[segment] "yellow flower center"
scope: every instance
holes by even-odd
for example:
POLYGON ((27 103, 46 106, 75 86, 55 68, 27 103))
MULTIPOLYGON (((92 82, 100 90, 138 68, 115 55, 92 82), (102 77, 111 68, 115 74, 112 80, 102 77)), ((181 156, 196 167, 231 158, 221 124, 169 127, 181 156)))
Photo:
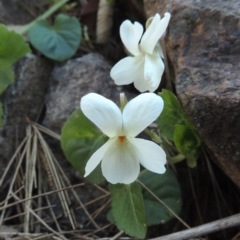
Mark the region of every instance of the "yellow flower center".
POLYGON ((125 140, 125 136, 119 136, 118 139, 121 144, 123 144, 125 140))

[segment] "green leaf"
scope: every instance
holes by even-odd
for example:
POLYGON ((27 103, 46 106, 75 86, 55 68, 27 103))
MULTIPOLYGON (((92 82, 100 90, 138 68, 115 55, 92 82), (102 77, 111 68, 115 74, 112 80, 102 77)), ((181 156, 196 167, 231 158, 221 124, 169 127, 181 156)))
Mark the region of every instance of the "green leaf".
MULTIPOLYGON (((62 130, 61 139, 61 145, 65 155, 69 162, 79 171, 82 176, 85 172, 85 167, 87 162, 94 152, 102 146, 108 139, 96 128, 94 124, 89 121, 85 116, 79 108, 78 110, 74 111, 65 124, 62 130)), ((87 178, 88 181, 99 184, 103 183, 105 180, 102 174, 100 164, 87 178)))
POLYGON ((45 20, 41 20, 39 21, 31 27, 28 33, 29 39, 32 45, 39 51, 44 55, 49 58, 58 61, 63 61, 68 59, 73 56, 76 52, 80 43, 81 39, 81 27, 79 22, 77 18, 68 16, 63 14, 59 14, 55 19, 55 23, 53 27, 45 20))
MULTIPOLYGON (((181 192, 179 184, 177 179, 174 173, 168 168, 164 174, 158 174, 151 172, 147 170, 142 171, 139 176, 139 180, 150 190, 170 208, 174 212, 178 215, 180 213, 182 204, 181 197, 181 192)), ((143 195, 146 214, 147 226, 165 223, 175 217, 160 203, 160 202, 149 193, 146 189, 142 188, 143 195)))
POLYGON ((13 64, 28 53, 30 50, 29 46, 25 43, 23 37, 20 35, 12 31, 9 31, 4 25, 0 25, 0 40, 1 38, 0 45, 0 94, 6 89, 9 84, 13 83, 14 79, 14 75, 11 68, 13 64))
POLYGON ((191 168, 193 168, 197 166, 197 158, 195 157, 187 157, 186 162, 187 160, 187 165, 191 168))
POLYGON ((184 154, 187 158, 188 159, 187 161, 189 166, 192 167, 196 166, 196 160, 198 157, 201 151, 202 146, 202 142, 201 140, 196 133, 190 128, 187 126, 178 124, 175 126, 174 137, 174 141, 175 145, 180 153, 184 154))
POLYGON ((164 107, 163 111, 157 120, 158 127, 162 135, 168 140, 173 140, 176 147, 178 151, 182 154, 186 156, 188 165, 191 167, 196 166, 196 162, 202 147, 202 141, 199 136, 193 125, 184 111, 179 101, 175 95, 171 92, 167 90, 163 90, 160 95, 164 101, 164 107))
POLYGON ((3 107, 0 101, 0 128, 3 124, 3 107))
POLYGON ((116 224, 115 220, 113 216, 112 209, 110 209, 107 214, 107 216, 106 216, 108 221, 111 222, 111 223, 116 225, 116 224))
POLYGON ((8 86, 8 85, 14 82, 14 74, 11 68, 11 64, 10 66, 9 64, 4 62, 4 60, 2 63, 0 59, 0 61, 0 95, 8 86))
POLYGON ((30 52, 30 48, 29 47, 24 41, 23 37, 20 35, 12 31, 9 31, 4 25, 0 25, 0 39, 1 37, 0 46, 0 61, 2 65, 3 61, 6 64, 10 66, 21 58, 26 55, 26 53, 30 52))
POLYGON ((127 185, 122 184, 110 185, 110 190, 112 201, 112 212, 115 222, 117 226, 120 230, 124 230, 128 235, 138 238, 142 239, 145 237, 147 228, 146 227, 145 213, 144 208, 143 199, 141 191, 141 188, 138 183, 134 182, 134 183, 127 185))
POLYGON ((177 124, 192 125, 189 121, 187 116, 184 111, 179 101, 175 95, 170 91, 163 89, 161 94, 159 95, 163 98, 164 102, 164 108, 161 114, 157 120, 157 123, 161 133, 165 138, 169 140, 173 140, 174 132, 176 123, 177 124))

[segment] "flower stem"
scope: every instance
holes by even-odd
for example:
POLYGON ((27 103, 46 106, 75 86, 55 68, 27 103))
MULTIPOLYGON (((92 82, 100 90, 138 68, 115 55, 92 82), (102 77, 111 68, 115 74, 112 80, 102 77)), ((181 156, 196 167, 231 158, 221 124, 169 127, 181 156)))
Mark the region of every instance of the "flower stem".
POLYGON ((23 26, 23 28, 18 32, 22 35, 24 35, 36 22, 40 20, 44 20, 48 18, 50 16, 61 7, 69 1, 70 0, 62 0, 58 2, 52 6, 45 12, 41 15, 31 22, 23 26))
POLYGON ((161 140, 160 136, 155 133, 151 131, 147 128, 143 131, 148 135, 148 136, 152 138, 152 140, 159 144, 162 144, 162 140, 161 140))
POLYGON ((184 154, 179 153, 179 154, 173 157, 169 157, 169 160, 173 163, 177 163, 182 161, 187 158, 185 157, 187 156, 182 155, 184 154))

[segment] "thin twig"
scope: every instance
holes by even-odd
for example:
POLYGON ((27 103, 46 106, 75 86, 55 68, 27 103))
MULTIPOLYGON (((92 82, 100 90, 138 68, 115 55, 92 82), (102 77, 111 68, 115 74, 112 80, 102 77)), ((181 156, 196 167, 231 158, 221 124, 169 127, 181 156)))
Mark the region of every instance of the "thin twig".
POLYGON ((6 175, 7 175, 8 171, 10 168, 18 153, 19 152, 26 141, 27 140, 27 136, 26 136, 21 143, 15 152, 8 164, 0 180, 0 186, 1 186, 3 182, 6 175))
MULTIPOLYGON (((28 146, 26 145, 23 151, 18 163, 13 176, 11 183, 9 187, 8 193, 7 195, 7 199, 10 194, 11 191, 12 193, 13 186, 17 176, 19 169, 22 164, 23 159, 26 152, 28 146)), ((3 210, 0 217, 0 225, 1 227, 2 223, 5 213, 6 207, 8 202, 7 200, 4 204, 3 208, 0 209, 4 209, 3 210)))
POLYGON ((101 187, 95 184, 93 184, 95 187, 106 194, 109 194, 109 192, 101 187))
MULTIPOLYGON (((85 206, 82 202, 80 198, 77 194, 75 190, 73 189, 71 189, 71 190, 77 201, 82 208, 85 213, 94 226, 98 229, 100 229, 99 225, 98 225, 92 217, 90 213, 88 211, 85 206)), ((63 168, 60 168, 59 164, 56 160, 55 163, 59 168, 60 172, 67 183, 68 184, 70 185, 69 179, 67 177, 65 173, 62 169, 63 168)))
POLYGON ((185 222, 170 208, 160 199, 148 188, 141 182, 138 180, 136 181, 144 188, 157 200, 169 211, 172 215, 176 218, 186 227, 190 229, 190 226, 185 222))
MULTIPOLYGON (((62 174, 58 174, 58 172, 54 163, 54 157, 49 147, 43 138, 41 134, 37 128, 33 125, 34 129, 38 135, 38 137, 42 146, 44 153, 52 174, 53 174, 54 178, 53 178, 56 188, 58 189, 62 188, 62 183, 60 179, 61 175, 62 174)), ((62 192, 64 191, 58 193, 59 198, 61 202, 62 207, 64 211, 65 216, 68 217, 72 227, 74 229, 76 228, 74 222, 73 217, 70 213, 69 204, 66 192, 62 192)))
MULTIPOLYGON (((57 232, 53 229, 40 218, 39 217, 30 207, 29 210, 34 217, 39 221, 50 231, 55 234, 62 239, 67 240, 66 238, 57 232)), ((15 199, 19 201, 20 200, 14 193, 10 193, 14 196, 15 199)), ((26 204, 25 205, 27 208, 26 204)))
MULTIPOLYGON (((61 229, 56 217, 54 212, 52 208, 50 208, 50 211, 54 221, 58 230, 58 232, 61 232, 61 229)), ((48 205, 50 206, 51 204, 50 205, 50 201, 47 194, 45 197, 48 205)), ((46 191, 46 188, 43 186, 44 191, 46 191)))
MULTIPOLYGON (((92 214, 92 218, 95 219, 96 219, 97 216, 103 211, 106 206, 108 206, 111 200, 109 199, 104 205, 99 208, 93 213, 92 214)), ((89 222, 85 225, 88 226, 90 222, 89 222)))
POLYGON ((204 156, 206 161, 208 170, 211 178, 212 184, 214 189, 216 188, 217 191, 220 196, 222 201, 227 209, 229 213, 229 214, 233 214, 234 213, 230 210, 226 200, 223 195, 221 190, 220 189, 218 182, 213 171, 211 166, 209 157, 208 156, 206 151, 203 151, 204 156))
MULTIPOLYGON (((38 167, 37 165, 38 171, 38 194, 41 194, 42 193, 42 189, 44 186, 44 184, 42 184, 42 169, 40 164, 41 164, 39 159, 39 155, 38 157, 38 162, 37 160, 38 167)), ((42 206, 42 197, 40 197, 36 200, 38 201, 38 206, 42 206)), ((36 233, 40 233, 40 227, 41 229, 40 222, 36 227, 36 233)), ((37 212, 38 215, 41 219, 42 212, 41 210, 37 212)), ((52 208, 49 209, 52 210, 52 208)))
POLYGON ((171 234, 156 238, 150 239, 153 240, 180 240, 189 239, 211 233, 215 232, 232 227, 240 225, 240 213, 226 218, 225 218, 215 221, 196 227, 182 231, 171 234))
MULTIPOLYGON (((20 216, 25 215, 25 212, 23 212, 18 214, 17 214, 10 217, 5 218, 4 217, 3 222, 8 221, 15 218, 20 216)), ((49 205, 51 206, 42 207, 34 209, 33 211, 37 211, 41 210, 50 209, 53 207, 56 207, 56 205, 49 205)))
POLYGON ((89 233, 84 235, 84 237, 86 237, 101 231, 113 225, 111 224, 113 223, 110 223, 101 228, 97 230, 93 231, 92 231, 89 233))
POLYGON ((190 184, 194 200, 196 208, 201 224, 203 224, 203 220, 199 206, 197 199, 196 193, 195 190, 193 183, 193 180, 191 172, 190 167, 187 167, 190 181, 190 184))
POLYGON ((38 234, 40 233, 29 233, 13 232, 0 232, 0 238, 7 239, 6 237, 13 237, 11 236, 18 237, 30 237, 31 240, 34 237, 40 236, 44 236, 46 239, 51 236, 53 236, 53 234, 48 234, 44 233, 38 234))
MULTIPOLYGON (((85 207, 90 205, 100 200, 109 196, 111 194, 109 193, 104 195, 103 195, 86 203, 84 205, 85 207)), ((80 209, 83 207, 80 206, 75 209, 80 209)))
POLYGON ((116 235, 109 239, 111 240, 115 240, 119 238, 123 233, 124 235, 124 231, 123 230, 119 232, 116 234, 116 235))
POLYGON ((0 208, 0 211, 6 208, 8 208, 18 204, 21 203, 28 201, 28 200, 38 198, 43 196, 50 195, 54 193, 56 193, 60 191, 63 191, 74 188, 81 186, 85 185, 83 184, 85 183, 81 183, 79 184, 78 184, 71 186, 66 187, 56 190, 51 191, 37 195, 34 196, 30 198, 26 199, 19 200, 18 202, 12 203, 0 208))
POLYGON ((34 122, 31 122, 31 124, 37 127, 37 129, 41 131, 42 132, 43 132, 48 135, 58 140, 62 139, 61 138, 60 135, 54 132, 47 128, 45 128, 45 127, 38 124, 34 122))
MULTIPOLYGON (((0 203, 0 205, 3 205, 6 201, 10 200, 13 196, 11 195, 9 195, 4 201, 0 203)), ((19 189, 14 192, 16 194, 20 192, 24 187, 24 185, 19 188, 19 189)))
POLYGON ((238 240, 240 237, 240 232, 239 232, 230 240, 238 240))

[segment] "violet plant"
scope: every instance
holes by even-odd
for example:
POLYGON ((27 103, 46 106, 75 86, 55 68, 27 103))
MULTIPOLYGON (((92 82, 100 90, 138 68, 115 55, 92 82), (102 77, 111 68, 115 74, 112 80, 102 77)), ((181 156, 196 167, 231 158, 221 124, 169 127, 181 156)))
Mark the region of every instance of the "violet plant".
POLYGON ((120 97, 120 107, 111 101, 95 93, 90 93, 80 99, 80 107, 69 118, 62 130, 61 144, 66 157, 79 172, 89 181, 93 183, 102 184, 107 180, 112 199, 111 208, 108 214, 108 219, 115 224, 121 230, 130 235, 141 239, 146 236, 147 226, 166 222, 178 215, 181 209, 181 191, 176 177, 169 165, 186 159, 189 166, 194 167, 202 146, 201 140, 187 117, 175 95, 169 91, 164 90, 159 94, 153 93, 159 86, 164 69, 163 52, 159 40, 164 35, 170 19, 170 14, 166 12, 163 18, 158 14, 148 20, 146 24, 146 30, 144 34, 142 25, 137 22, 133 24, 128 20, 124 21, 120 27, 120 35, 124 45, 131 55, 119 61, 112 69, 110 74, 116 85, 123 85, 132 83, 141 92, 149 91, 151 93, 142 93, 128 103, 123 93, 120 97), (136 136, 143 131, 150 137, 152 141, 141 139, 136 136), (146 128, 155 121, 158 125, 153 129, 146 128), (161 203, 156 199, 161 199, 161 203))

